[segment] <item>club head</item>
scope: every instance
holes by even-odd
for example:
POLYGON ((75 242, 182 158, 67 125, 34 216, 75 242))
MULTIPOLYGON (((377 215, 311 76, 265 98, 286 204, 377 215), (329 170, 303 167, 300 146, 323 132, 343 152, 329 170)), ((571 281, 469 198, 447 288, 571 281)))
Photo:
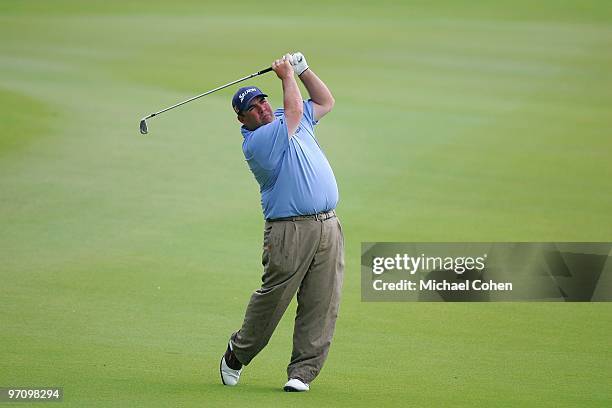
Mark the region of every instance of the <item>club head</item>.
POLYGON ((140 130, 141 134, 147 134, 148 132, 147 124, 145 119, 142 119, 140 122, 140 130))

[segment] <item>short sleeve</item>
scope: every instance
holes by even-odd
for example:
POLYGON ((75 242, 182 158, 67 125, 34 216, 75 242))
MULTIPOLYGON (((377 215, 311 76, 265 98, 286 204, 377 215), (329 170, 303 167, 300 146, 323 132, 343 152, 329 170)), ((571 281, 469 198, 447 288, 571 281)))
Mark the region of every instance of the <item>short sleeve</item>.
POLYGON ((314 115, 314 108, 313 103, 311 99, 304 101, 304 103, 303 116, 308 120, 310 124, 314 126, 319 122, 315 120, 314 115))
POLYGON ((247 160, 255 160, 259 166, 265 169, 270 170, 274 169, 282 158, 289 145, 289 140, 287 127, 284 118, 277 118, 272 122, 262 126, 251 133, 246 141, 244 151, 247 160))

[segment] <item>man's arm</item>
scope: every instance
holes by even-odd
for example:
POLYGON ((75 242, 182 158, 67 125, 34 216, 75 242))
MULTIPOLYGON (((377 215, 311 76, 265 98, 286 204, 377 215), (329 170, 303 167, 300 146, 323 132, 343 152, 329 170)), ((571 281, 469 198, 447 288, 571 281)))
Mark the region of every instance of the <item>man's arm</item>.
POLYGON ((328 88, 325 84, 311 69, 307 69, 299 77, 309 93, 310 98, 313 102, 314 118, 317 122, 325 115, 332 110, 335 103, 333 96, 328 88))
POLYGON ((306 88, 313 103, 314 113, 314 119, 318 121, 326 114, 331 111, 334 105, 335 101, 330 91, 323 81, 310 69, 304 57, 301 53, 297 52, 291 56, 291 60, 294 70, 306 88))
POLYGON ((289 138, 291 138, 294 134, 299 125, 303 112, 303 103, 300 91, 294 76, 294 72, 287 55, 281 59, 275 61, 272 65, 273 70, 282 82, 283 94, 283 104, 285 117, 289 138))

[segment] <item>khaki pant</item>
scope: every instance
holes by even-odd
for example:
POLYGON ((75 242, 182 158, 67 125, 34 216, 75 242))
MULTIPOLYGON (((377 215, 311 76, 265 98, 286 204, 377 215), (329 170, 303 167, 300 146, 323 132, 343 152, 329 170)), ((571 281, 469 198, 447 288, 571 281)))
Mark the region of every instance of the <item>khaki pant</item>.
POLYGON ((296 292, 298 304, 294 328, 292 357, 287 369, 288 378, 298 378, 309 384, 319 373, 326 359, 333 335, 338 312, 344 267, 344 241, 339 219, 334 216, 324 220, 314 218, 283 221, 267 221, 265 225, 262 262, 264 269, 261 288, 254 292, 247 307, 243 324, 239 331, 232 335, 233 350, 239 361, 246 365, 265 347, 281 318, 296 292))

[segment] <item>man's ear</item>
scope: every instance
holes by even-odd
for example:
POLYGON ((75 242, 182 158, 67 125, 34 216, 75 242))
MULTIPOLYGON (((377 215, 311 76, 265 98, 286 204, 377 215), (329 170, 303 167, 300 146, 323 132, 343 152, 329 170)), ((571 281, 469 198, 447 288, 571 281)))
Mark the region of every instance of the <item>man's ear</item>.
POLYGON ((244 120, 244 115, 243 115, 240 113, 238 113, 237 116, 237 120, 243 124, 245 123, 244 120))

